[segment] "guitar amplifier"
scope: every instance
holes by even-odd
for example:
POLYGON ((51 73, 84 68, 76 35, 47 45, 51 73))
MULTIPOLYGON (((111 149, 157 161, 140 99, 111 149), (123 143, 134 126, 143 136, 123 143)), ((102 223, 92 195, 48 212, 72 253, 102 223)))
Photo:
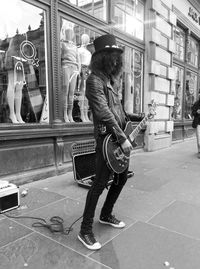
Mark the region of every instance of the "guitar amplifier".
POLYGON ((0 179, 0 213, 3 213, 16 208, 19 207, 20 203, 19 196, 19 188, 15 185, 6 181, 1 181, 0 179))
MULTIPOLYGON (((95 140, 87 140, 79 142, 72 144, 71 150, 72 148, 72 158, 73 170, 74 178, 78 185, 82 187, 90 188, 95 178, 95 161, 96 157, 95 148, 95 140)), ((108 185, 110 185, 111 184, 113 180, 111 179, 110 178, 108 185)))

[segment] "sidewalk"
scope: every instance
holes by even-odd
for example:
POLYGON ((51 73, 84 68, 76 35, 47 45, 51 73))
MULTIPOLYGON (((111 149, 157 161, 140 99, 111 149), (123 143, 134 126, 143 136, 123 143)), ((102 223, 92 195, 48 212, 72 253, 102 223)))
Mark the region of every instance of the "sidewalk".
MULTIPOLYGON (((99 202, 95 217, 94 233, 103 246, 101 250, 93 252, 85 248, 77 239, 81 220, 75 223, 71 232, 67 235, 59 233, 52 233, 45 227, 31 227, 36 220, 24 218, 16 219, 0 215, 0 269, 20 269, 24 268, 33 269, 101 269, 105 268, 122 269, 200 269, 200 159, 197 159, 196 138, 179 143, 173 144, 172 147, 154 152, 135 152, 132 157, 130 168, 135 171, 135 176, 129 179, 114 209, 114 213, 127 224, 125 229, 119 230, 98 223, 99 212, 107 191, 105 190, 99 202)), ((28 187, 28 194, 24 197, 20 197, 20 208, 7 213, 11 216, 27 216, 44 218, 48 221, 53 216, 57 215, 64 219, 64 226, 69 227, 74 221, 80 217, 83 211, 87 189, 79 187, 73 179, 73 173, 54 177, 24 185, 20 187, 20 193, 28 187)))

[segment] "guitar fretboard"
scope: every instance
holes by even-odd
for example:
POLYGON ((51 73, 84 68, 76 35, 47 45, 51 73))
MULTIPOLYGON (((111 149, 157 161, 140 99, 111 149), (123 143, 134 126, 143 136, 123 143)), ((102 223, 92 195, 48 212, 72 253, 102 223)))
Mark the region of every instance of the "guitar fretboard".
POLYGON ((148 115, 143 118, 143 119, 137 126, 129 136, 131 141, 135 141, 134 140, 137 136, 140 131, 146 123, 148 121, 149 115, 148 115))

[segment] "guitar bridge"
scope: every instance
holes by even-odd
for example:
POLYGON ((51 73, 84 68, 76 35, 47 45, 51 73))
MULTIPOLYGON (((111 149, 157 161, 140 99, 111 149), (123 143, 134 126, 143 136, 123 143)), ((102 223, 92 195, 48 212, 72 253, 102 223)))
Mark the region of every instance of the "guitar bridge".
POLYGON ((126 156, 120 147, 119 147, 115 149, 114 152, 115 157, 117 161, 119 161, 128 162, 125 160, 127 160, 130 158, 126 156))
POLYGON ((118 161, 123 159, 123 157, 124 153, 122 151, 120 147, 119 147, 115 149, 114 152, 114 154, 117 161, 118 159, 118 161))

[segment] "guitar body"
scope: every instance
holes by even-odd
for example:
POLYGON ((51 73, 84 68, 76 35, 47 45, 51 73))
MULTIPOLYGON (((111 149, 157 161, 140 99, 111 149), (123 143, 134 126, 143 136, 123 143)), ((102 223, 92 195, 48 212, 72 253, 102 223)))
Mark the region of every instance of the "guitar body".
MULTIPOLYGON (((130 153, 128 154, 124 153, 120 145, 114 137, 110 134, 105 137, 103 145, 103 152, 104 158, 109 168, 116 173, 119 174, 123 172, 127 169, 129 165, 130 153)), ((130 121, 128 122, 127 123, 124 132, 128 138, 133 131, 132 123, 130 121)), ((137 146, 137 144, 133 141, 131 143, 133 147, 137 146)))
MULTIPOLYGON (((104 158, 109 168, 116 173, 119 174, 123 172, 127 169, 129 165, 130 153, 126 154, 127 153, 124 153, 120 145, 114 137, 110 134, 105 137, 103 145, 103 152, 104 158)), ((150 105, 150 111, 142 120, 138 125, 137 127, 133 129, 132 124, 129 120, 127 123, 124 132, 134 148, 137 144, 134 142, 136 138, 140 131, 149 119, 152 119, 155 114, 155 110, 156 104, 153 99, 150 105)))

